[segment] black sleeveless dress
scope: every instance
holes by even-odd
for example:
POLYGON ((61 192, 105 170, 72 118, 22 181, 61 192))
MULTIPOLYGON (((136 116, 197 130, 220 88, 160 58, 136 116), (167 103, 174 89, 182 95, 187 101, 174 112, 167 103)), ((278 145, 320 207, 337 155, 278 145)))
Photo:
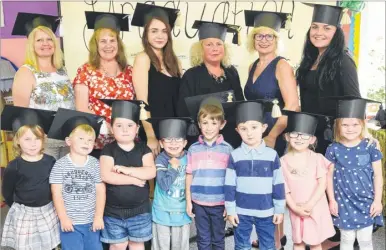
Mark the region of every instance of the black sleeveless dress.
MULTIPOLYGON (((181 79, 180 77, 174 77, 168 76, 158 71, 152 63, 148 73, 148 98, 149 110, 152 118, 167 117, 177 117, 177 111, 176 113, 177 106, 178 96, 181 79)), ((146 141, 146 135, 143 129, 141 129, 139 135, 142 141, 146 141)), ((158 134, 158 126, 152 126, 157 136, 158 134)))

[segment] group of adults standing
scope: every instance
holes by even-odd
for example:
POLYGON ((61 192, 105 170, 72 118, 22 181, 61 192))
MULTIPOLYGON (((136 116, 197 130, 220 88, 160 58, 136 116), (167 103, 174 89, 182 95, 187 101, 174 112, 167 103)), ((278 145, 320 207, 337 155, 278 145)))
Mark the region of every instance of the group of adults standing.
MULTIPOLYGON (((232 65, 228 46, 225 42, 226 33, 237 33, 238 26, 212 22, 196 21, 193 27, 198 29, 198 40, 191 48, 191 67, 183 74, 181 65, 173 49, 172 32, 179 10, 138 3, 132 21, 133 26, 144 27, 142 38, 143 51, 137 55, 133 66, 128 65, 123 42, 118 33, 129 30, 125 14, 86 12, 87 26, 95 30, 89 42, 89 54, 88 61, 78 68, 76 78, 71 82, 63 65, 63 55, 55 35, 58 24, 55 17, 37 14, 20 13, 18 17, 29 22, 16 22, 13 34, 25 34, 28 38, 25 63, 17 72, 14 80, 12 92, 14 105, 55 111, 59 108, 74 109, 106 117, 106 119, 92 155, 98 156, 102 147, 113 140, 110 130, 111 107, 100 100, 109 99, 141 100, 149 105, 148 117, 167 117, 190 116, 185 103, 186 97, 225 91, 234 91, 234 101, 262 99, 269 101, 277 100, 280 107, 285 110, 310 112, 330 115, 335 105, 322 97, 348 95, 360 97, 356 66, 346 49, 344 36, 340 23, 342 16, 342 8, 335 6, 315 5, 312 22, 307 33, 301 62, 295 76, 292 68, 285 58, 277 55, 280 29, 284 28, 288 14, 262 11, 245 11, 246 25, 255 28, 248 34, 248 49, 251 53, 258 52, 258 59, 250 65, 248 78, 243 92, 237 69, 232 65), (298 97, 297 84, 300 91, 300 107, 298 97)), ((271 112, 267 110, 264 121, 269 125, 263 138, 268 146, 276 149, 280 156, 284 153, 286 145, 281 135, 286 128, 287 120, 286 116, 272 119, 271 112)), ((158 130, 150 123, 144 121, 138 139, 146 141, 155 156, 161 151, 157 137, 158 130)), ((316 132, 318 143, 317 151, 324 153, 331 137, 331 123, 328 119, 322 121, 316 132)), ((58 159, 68 152, 63 142, 50 139, 45 152, 58 159)), ((228 124, 223 131, 224 139, 237 148, 241 141, 232 124, 228 124)), ((283 236, 283 229, 278 227, 276 246, 280 248, 280 240, 283 236)), ((190 138, 191 142, 198 138, 190 138)))

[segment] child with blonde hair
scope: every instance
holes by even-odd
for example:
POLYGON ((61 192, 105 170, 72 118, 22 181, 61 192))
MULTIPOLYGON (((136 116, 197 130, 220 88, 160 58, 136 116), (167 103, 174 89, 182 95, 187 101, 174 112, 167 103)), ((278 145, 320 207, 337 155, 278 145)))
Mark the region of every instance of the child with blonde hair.
POLYGON ((50 127, 55 112, 11 106, 5 106, 1 118, 2 130, 14 131, 14 147, 17 157, 9 163, 5 170, 2 185, 2 193, 6 203, 10 208, 5 221, 3 231, 1 245, 3 247, 9 247, 18 250, 52 249, 59 245, 60 241, 59 234, 59 221, 53 204, 49 182, 49 175, 55 163, 55 159, 51 156, 44 154, 45 135, 50 127))

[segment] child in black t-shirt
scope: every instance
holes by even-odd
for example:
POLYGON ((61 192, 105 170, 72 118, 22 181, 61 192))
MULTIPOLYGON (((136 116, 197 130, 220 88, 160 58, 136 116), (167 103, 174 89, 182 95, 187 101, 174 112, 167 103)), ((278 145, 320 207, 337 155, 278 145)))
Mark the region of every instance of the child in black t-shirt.
POLYGON ((4 223, 1 245, 3 247, 9 247, 13 249, 52 249, 59 245, 60 241, 59 234, 59 221, 53 205, 49 181, 49 176, 52 168, 55 163, 55 159, 51 156, 43 154, 45 134, 48 130, 52 122, 53 116, 56 112, 11 106, 6 106, 1 116, 1 120, 2 130, 12 131, 15 133, 14 138, 14 148, 18 156, 8 164, 5 170, 2 185, 2 193, 6 203, 10 208, 4 223))
POLYGON ((147 180, 153 179, 156 174, 156 170, 153 156, 150 149, 144 143, 134 142, 139 128, 139 119, 140 109, 136 101, 102 100, 107 104, 112 105, 112 131, 116 141, 105 146, 101 153, 100 162, 102 179, 106 184, 106 205, 104 213, 104 218, 105 228, 102 232, 101 237, 102 242, 108 243, 116 249, 126 249, 128 245, 130 249, 144 248, 144 243, 152 238, 152 223, 150 210, 149 193, 149 187, 147 180))

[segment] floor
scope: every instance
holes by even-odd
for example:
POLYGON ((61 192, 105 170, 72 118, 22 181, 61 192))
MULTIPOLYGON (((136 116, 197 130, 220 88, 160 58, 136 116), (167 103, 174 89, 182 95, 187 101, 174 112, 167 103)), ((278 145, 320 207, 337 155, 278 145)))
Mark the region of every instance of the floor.
MULTIPOLYGON (((374 249, 375 250, 385 250, 386 248, 386 243, 385 245, 386 237, 386 233, 385 228, 381 228, 373 235, 374 249)), ((285 227, 284 231, 287 236, 288 242, 286 246, 285 245, 285 250, 288 250, 292 249, 291 231, 290 224, 291 223, 285 223, 285 227)), ((226 248, 224 249, 229 250, 234 249, 234 242, 233 237, 227 237, 225 242, 226 248)), ((1 234, 5 217, 8 211, 7 207, 3 208, 1 208, 1 215, 0 220, 1 224, 0 233, 1 234)), ((193 224, 192 223, 191 228, 191 237, 194 237, 196 234, 196 230, 193 224)), ((190 245, 190 250, 196 250, 197 248, 196 244, 197 243, 193 242, 190 245)), ((284 220, 289 222, 288 214, 287 213, 284 220)), ((252 239, 256 239, 256 235, 254 232, 252 235, 252 239)))

